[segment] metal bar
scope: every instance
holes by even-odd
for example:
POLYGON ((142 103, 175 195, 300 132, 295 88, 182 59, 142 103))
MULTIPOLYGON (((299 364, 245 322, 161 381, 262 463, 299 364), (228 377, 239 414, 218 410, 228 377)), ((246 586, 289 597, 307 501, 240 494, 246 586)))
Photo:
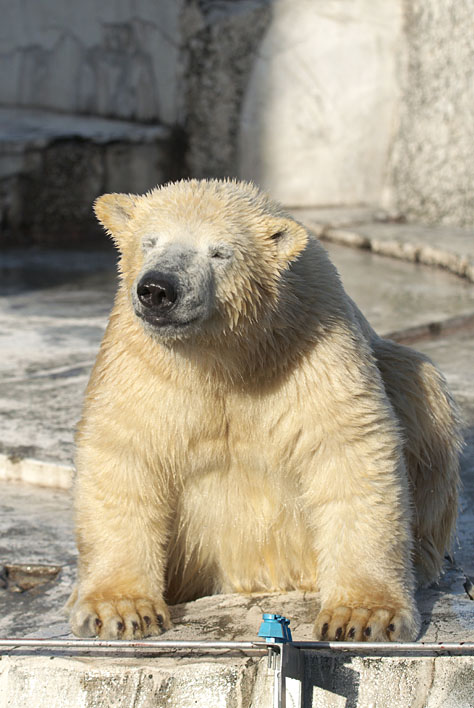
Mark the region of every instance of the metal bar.
POLYGON ((459 654, 474 654, 474 642, 360 642, 304 642, 292 642, 292 646, 298 649, 309 651, 332 651, 340 653, 349 653, 377 655, 381 656, 386 655, 397 654, 401 652, 413 653, 444 652, 451 652, 459 654))
MULTIPOLYGON (((177 641, 163 640, 111 640, 89 639, 50 639, 28 638, 6 638, 0 640, 0 647, 68 649, 117 649, 121 650, 134 649, 186 649, 217 650, 221 649, 250 650, 258 650, 265 654, 269 650, 280 652, 280 643, 269 644, 265 642, 207 641, 181 640, 177 641)), ((474 642, 411 642, 324 642, 298 641, 289 643, 293 648, 309 651, 327 651, 345 653, 388 655, 403 652, 417 653, 436 652, 452 652, 464 654, 474 654, 474 642)))
POLYGON ((150 650, 157 649, 193 649, 208 650, 231 649, 246 651, 253 651, 258 650, 263 655, 267 653, 268 644, 264 642, 202 641, 191 641, 141 640, 110 640, 88 639, 62 639, 16 638, 0 639, 0 647, 42 649, 40 648, 61 649, 117 649, 121 650, 140 649, 150 650))
POLYGON ((280 656, 276 658, 276 662, 273 677, 273 708, 286 708, 286 700, 285 677, 283 669, 282 670, 281 653, 280 656))

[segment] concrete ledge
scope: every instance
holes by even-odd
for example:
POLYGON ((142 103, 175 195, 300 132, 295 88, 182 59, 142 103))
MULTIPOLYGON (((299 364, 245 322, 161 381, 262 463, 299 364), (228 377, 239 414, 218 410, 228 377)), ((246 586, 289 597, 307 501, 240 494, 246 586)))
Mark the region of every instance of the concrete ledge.
MULTIPOLYGON (((161 125, 152 125, 120 120, 102 118, 97 116, 91 117, 86 115, 72 114, 35 109, 17 108, 5 108, 0 108, 0 148, 6 152, 14 152, 15 146, 21 152, 26 144, 36 148, 47 147, 52 141, 77 138, 103 144, 111 142, 152 143, 158 140, 165 141, 170 137, 170 130, 161 125)), ((3 171, 0 176, 7 176, 3 171)))
POLYGON ((0 454, 0 481, 9 481, 20 482, 45 487, 49 487, 66 490, 71 488, 74 477, 74 468, 71 466, 45 462, 35 459, 10 456, 4 454, 0 454))
MULTIPOLYGON (((134 705, 146 708, 271 708, 276 705, 274 694, 276 690, 275 676, 265 659, 198 656, 139 658, 86 657, 75 658, 50 655, 25 657, 3 656, 0 665, 0 708, 21 708, 30 704, 42 708, 80 707, 100 708, 105 705, 123 708, 134 705)), ((286 680, 286 705, 290 708, 356 708, 406 708, 417 705, 427 708, 472 708, 472 675, 474 664, 474 656, 442 657, 344 657, 322 652, 304 652, 301 681, 291 678, 286 680)))
POLYGON ((0 212, 4 234, 4 243, 13 245, 37 243, 69 246, 74 242, 83 244, 86 238, 106 241, 92 214, 92 204, 96 197, 105 192, 144 192, 162 182, 180 176, 177 166, 182 164, 175 132, 161 125, 146 125, 117 120, 36 110, 0 108, 0 212))
POLYGON ((427 708, 472 708, 472 679, 474 664, 474 656, 421 658, 403 657, 354 657, 350 659, 312 653, 305 656, 305 679, 303 691, 303 705, 313 708, 389 708, 410 708, 416 706, 427 708))
POLYGON ((385 256, 415 263, 439 267, 474 283, 474 230, 465 228, 435 225, 409 224, 397 221, 397 216, 392 217, 378 210, 361 207, 355 208, 297 209, 293 210, 299 220, 311 227, 319 238, 330 242, 367 250, 385 256))
POLYGON ((156 659, 71 658, 54 656, 32 657, 2 657, 0 664, 0 708, 24 708, 27 704, 39 708, 77 708, 85 706, 91 708, 140 706, 140 708, 241 708, 252 706, 263 708, 272 708, 272 673, 266 667, 266 661, 249 658, 235 659, 183 658, 179 659, 167 658, 156 659))

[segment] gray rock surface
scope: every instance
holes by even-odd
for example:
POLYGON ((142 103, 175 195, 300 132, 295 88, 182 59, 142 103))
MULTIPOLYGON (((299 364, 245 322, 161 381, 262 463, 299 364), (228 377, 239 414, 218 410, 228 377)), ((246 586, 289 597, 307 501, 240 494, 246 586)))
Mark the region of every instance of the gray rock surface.
POLYGON ((114 117, 127 120, 156 120, 171 124, 176 121, 179 110, 178 88, 180 79, 179 38, 179 15, 183 4, 182 0, 155 3, 144 0, 129 2, 113 0, 103 4, 90 0, 84 0, 72 9, 55 0, 26 0, 23 4, 11 4, 3 14, 0 35, 3 60, 9 71, 3 71, 0 80, 0 90, 3 104, 114 117))
POLYGON ((72 495, 70 490, 45 489, 20 483, 0 482, 0 503, 1 517, 0 542, 0 566, 4 569, 0 581, 0 637, 19 636, 56 637, 66 635, 69 631, 66 615, 63 610, 74 581, 77 555, 73 531, 72 495), (28 567, 33 567, 29 574, 34 581, 35 566, 52 566, 61 569, 58 575, 35 587, 24 590, 14 582, 15 574, 10 568, 21 565, 28 576, 28 567))
POLYGON ((336 0, 320 3, 309 0, 272 0, 271 5, 271 20, 256 53, 245 94, 240 121, 238 162, 239 176, 254 180, 279 200, 291 205, 356 204, 380 204, 388 154, 396 132, 400 98, 399 92, 400 56, 403 52, 403 2, 368 3, 364 0, 336 0))
POLYGON ((400 123, 388 166, 391 188, 387 201, 407 215, 411 220, 471 226, 474 220, 474 170, 474 124, 472 118, 474 99, 474 83, 472 79, 474 48, 468 27, 472 20, 472 3, 468 0, 440 3, 436 0, 414 0, 404 4, 404 21, 407 53, 401 86, 400 123))
POLYGON ((237 2, 211 2, 191 3, 183 16, 183 60, 186 65, 184 91, 184 126, 188 144, 186 159, 187 169, 193 177, 224 177, 237 175, 238 134, 241 117, 243 99, 258 48, 271 16, 271 0, 241 0, 237 2))
MULTIPOLYGON (((26 0, 3 13, 0 34, 2 56, 10 69, 0 75, 0 93, 4 107, 54 111, 58 122, 69 114, 164 124, 181 140, 171 163, 163 157, 163 145, 130 148, 129 141, 100 150, 95 142, 81 146, 68 141, 21 154, 0 155, 0 174, 21 163, 21 186, 15 176, 0 182, 0 201, 12 216, 31 209, 33 193, 46 172, 56 184, 69 172, 77 183, 75 209, 87 209, 105 170, 129 191, 144 181, 148 187, 179 172, 199 176, 239 176, 256 180, 282 202, 293 205, 381 205, 404 214, 408 219, 468 226, 473 223, 474 151, 472 62, 474 52, 468 29, 472 12, 472 0, 369 3, 365 0, 334 0, 322 4, 304 0, 182 0, 154 3, 149 0, 111 0, 104 5, 87 0, 66 13, 60 0, 26 0), (89 167, 90 185, 82 185, 89 167), (160 161, 161 169, 148 165, 160 161)), ((54 222, 55 210, 41 212, 47 201, 36 198, 33 210, 41 223, 54 222)), ((63 218, 68 215, 69 202, 63 206, 63 218)))
POLYGON ((34 457, 44 462, 71 465, 74 428, 79 418, 82 399, 87 380, 101 340, 115 291, 114 252, 86 254, 74 251, 59 253, 50 251, 21 253, 11 251, 0 254, 0 316, 2 356, 0 360, 1 391, 0 396, 1 424, 0 451, 17 460, 34 457))
POLYGON ((83 246, 87 237, 97 237, 100 241, 100 233, 93 215, 91 206, 96 197, 105 192, 121 191, 142 193, 166 180, 180 176, 177 143, 171 130, 160 125, 152 126, 102 118, 48 112, 43 110, 0 108, 0 210, 3 244, 18 245, 34 243, 49 244, 58 242, 67 248, 74 244, 83 246))

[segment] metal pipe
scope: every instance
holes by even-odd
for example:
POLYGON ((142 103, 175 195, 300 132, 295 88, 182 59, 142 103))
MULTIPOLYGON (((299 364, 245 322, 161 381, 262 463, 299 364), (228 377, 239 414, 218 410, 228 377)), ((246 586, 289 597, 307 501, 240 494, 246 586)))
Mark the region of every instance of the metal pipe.
POLYGON ((474 642, 325 642, 298 641, 292 642, 292 646, 298 649, 310 651, 327 650, 346 653, 389 655, 402 652, 416 653, 441 652, 452 652, 464 654, 474 654, 474 642))
MULTIPOLYGON (((212 641, 178 640, 174 641, 166 640, 111 640, 89 639, 50 639, 28 638, 6 638, 0 640, 0 647, 13 648, 79 650, 83 649, 146 650, 189 649, 212 650, 232 649, 246 651, 257 651, 263 655, 269 650, 279 651, 281 646, 278 642, 269 644, 265 642, 212 641)), ((378 655, 389 655, 399 653, 428 653, 451 652, 459 654, 474 654, 474 642, 341 642, 327 642, 295 641, 288 644, 293 647, 305 651, 328 651, 340 653, 348 653, 378 655)))
POLYGON ((51 639, 29 638, 8 638, 0 640, 0 647, 41 649, 39 648, 64 649, 96 649, 100 648, 113 649, 200 649, 233 649, 246 651, 257 650, 266 653, 269 645, 265 642, 211 641, 187 641, 183 640, 175 641, 151 640, 111 640, 89 639, 51 639))

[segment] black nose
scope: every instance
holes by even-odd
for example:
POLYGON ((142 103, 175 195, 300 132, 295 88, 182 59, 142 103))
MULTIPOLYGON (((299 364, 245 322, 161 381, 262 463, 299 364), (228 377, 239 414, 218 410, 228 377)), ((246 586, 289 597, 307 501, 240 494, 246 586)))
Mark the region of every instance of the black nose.
POLYGON ((151 275, 145 275, 139 282, 137 286, 137 297, 144 307, 152 309, 155 311, 164 311, 170 308, 175 302, 177 298, 177 287, 171 276, 156 273, 151 275))

